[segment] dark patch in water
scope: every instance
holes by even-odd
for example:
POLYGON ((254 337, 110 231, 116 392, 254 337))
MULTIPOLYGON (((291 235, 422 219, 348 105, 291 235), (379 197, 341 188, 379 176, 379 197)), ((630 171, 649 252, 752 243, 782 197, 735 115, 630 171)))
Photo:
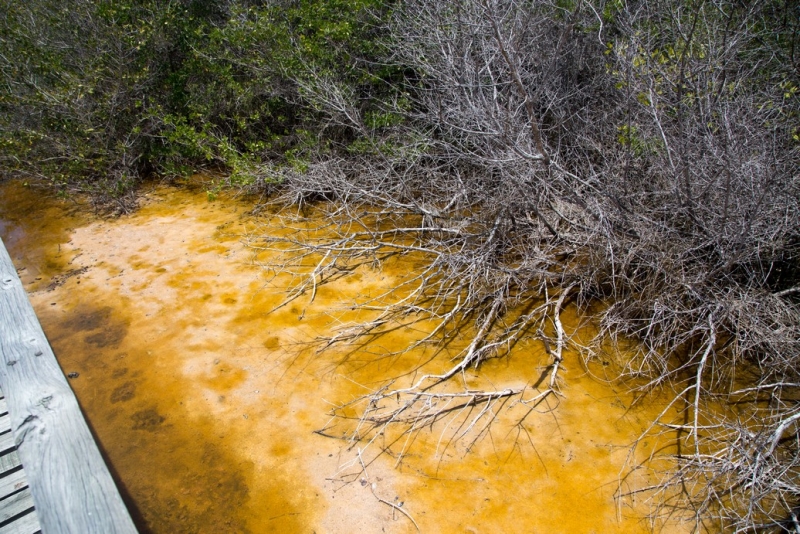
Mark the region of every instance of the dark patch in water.
POLYGON ((95 332, 85 338, 86 342, 98 348, 113 348, 119 346, 127 334, 128 330, 128 322, 115 317, 113 308, 106 306, 98 309, 86 304, 81 304, 63 318, 63 329, 67 332, 95 332))
POLYGON ((152 432, 156 431, 163 423, 166 419, 154 408, 144 409, 133 414, 131 417, 135 424, 131 427, 134 430, 146 430, 152 432))
POLYGON ((120 323, 115 323, 99 332, 86 337, 86 342, 94 345, 99 348, 110 347, 118 347, 127 334, 127 325, 120 323))
POLYGON ((185 469, 176 482, 178 487, 183 489, 177 497, 165 496, 162 488, 152 487, 145 489, 144 508, 146 523, 156 526, 160 532, 209 532, 233 532, 245 534, 251 532, 244 519, 235 513, 246 505, 250 497, 250 492, 242 473, 236 469, 231 470, 230 460, 224 457, 216 447, 205 444, 202 456, 202 463, 207 470, 203 474, 185 469), (185 499, 189 494, 192 499, 185 499))
POLYGON ((135 383, 131 382, 126 382, 126 383, 116 388, 112 393, 110 399, 112 403, 123 402, 130 400, 135 397, 136 389, 135 383))
POLYGON ((111 319, 112 311, 112 307, 106 307, 95 309, 89 306, 81 305, 70 313, 65 319, 63 325, 67 330, 82 331, 90 331, 98 329, 107 325, 111 319))
POLYGON ((120 378, 124 376, 128 373, 128 368, 126 367, 114 370, 111 375, 111 378, 115 379, 120 378))

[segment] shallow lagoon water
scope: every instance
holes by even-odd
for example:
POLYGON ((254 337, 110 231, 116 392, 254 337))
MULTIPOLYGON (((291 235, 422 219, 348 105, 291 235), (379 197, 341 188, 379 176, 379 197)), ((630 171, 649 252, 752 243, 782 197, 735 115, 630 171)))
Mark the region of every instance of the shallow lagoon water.
MULTIPOLYGON (((379 266, 363 266, 331 283, 320 285, 313 301, 306 295, 275 311, 286 293, 254 263, 270 261, 242 244, 244 234, 284 231, 267 218, 252 217, 250 203, 234 199, 210 203, 205 193, 164 186, 151 186, 136 213, 116 219, 93 218, 72 202, 56 200, 14 182, 0 183, 0 230, 64 372, 79 374, 71 383, 141 532, 416 532, 413 523, 376 497, 402 505, 424 532, 649 532, 648 501, 615 501, 616 492, 649 483, 642 473, 622 478, 630 445, 662 409, 657 399, 636 404, 622 390, 592 376, 603 370, 584 367, 574 349, 566 352, 562 377, 564 398, 518 422, 514 406, 504 406, 493 427, 466 451, 463 442, 448 446, 439 427, 415 434, 400 462, 389 454, 378 455, 360 475, 356 459, 359 446, 313 433, 329 424, 331 407, 352 400, 425 360, 429 354, 414 353, 392 358, 382 356, 424 334, 418 329, 394 332, 367 346, 336 347, 320 353, 315 340, 364 317, 350 305, 397 285, 413 267, 413 259, 394 258, 379 266)), ((539 340, 523 338, 509 358, 491 360, 467 380, 499 389, 533 383, 549 361, 539 340)), ((592 335, 591 324, 569 307, 563 315, 564 327, 579 341, 592 335)), ((376 441, 366 453, 373 460, 381 444, 376 441)), ((452 365, 441 358, 430 367, 452 365)))

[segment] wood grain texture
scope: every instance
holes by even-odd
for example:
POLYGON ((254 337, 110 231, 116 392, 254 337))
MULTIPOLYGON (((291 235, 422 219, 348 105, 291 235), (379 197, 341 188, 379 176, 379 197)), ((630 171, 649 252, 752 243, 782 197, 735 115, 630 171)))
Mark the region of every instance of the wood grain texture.
POLYGON ((29 485, 23 469, 21 469, 5 474, 0 480, 0 495, 4 498, 24 488, 29 487, 29 485))
POLYGON ((13 433, 9 431, 5 433, 0 433, 0 452, 4 452, 14 447, 13 433))
POLYGON ((136 529, 102 458, 80 410, 77 401, 62 372, 35 314, 4 245, 0 239, 0 385, 5 395, 16 446, 27 476, 43 532, 47 534, 70 533, 135 533, 136 529))
POLYGON ((13 517, 26 512, 36 514, 32 511, 34 504, 29 487, 0 501, 0 523, 4 522, 13 517))
POLYGON ((35 513, 32 512, 0 528, 0 534, 33 534, 42 531, 37 517, 35 513))
MULTIPOLYGON (((7 453, 3 455, 0 455, 0 477, 4 473, 13 469, 21 465, 21 462, 16 451, 12 450, 7 453)), ((0 499, 2 496, 0 494, 0 499)))

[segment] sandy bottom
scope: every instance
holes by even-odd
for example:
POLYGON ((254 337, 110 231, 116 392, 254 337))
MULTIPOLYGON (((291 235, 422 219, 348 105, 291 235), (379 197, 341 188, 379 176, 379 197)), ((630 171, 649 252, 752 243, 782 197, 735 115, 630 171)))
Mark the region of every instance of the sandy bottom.
MULTIPOLYGON (((615 494, 648 483, 640 474, 621 479, 630 446, 661 408, 657 400, 631 407, 632 399, 590 375, 573 351, 566 354, 562 400, 534 410, 516 400, 490 408, 498 414, 495 424, 478 439, 451 440, 447 421, 398 442, 350 443, 313 433, 329 426, 331 407, 351 400, 426 360, 425 352, 388 358, 385 354, 421 335, 419 331, 394 332, 366 344, 317 352, 316 339, 362 318, 351 305, 397 284, 414 265, 399 258, 379 267, 363 266, 335 282, 319 286, 313 303, 306 295, 273 312, 286 295, 254 262, 253 252, 242 243, 242 234, 255 231, 284 231, 249 215, 250 205, 241 201, 209 202, 202 192, 154 186, 137 213, 114 220, 97 219, 15 183, 0 184, 0 229, 64 372, 79 374, 70 381, 141 532, 203 532, 416 532, 413 522, 378 498, 401 505, 423 532, 650 532, 647 500, 615 500, 615 494), (360 448, 368 468, 363 474, 357 459, 360 448)), ((474 380, 500 388, 534 383, 548 362, 539 340, 523 339, 510 358, 488 362, 474 380)), ((577 340, 592 333, 570 309, 563 320, 577 340)))

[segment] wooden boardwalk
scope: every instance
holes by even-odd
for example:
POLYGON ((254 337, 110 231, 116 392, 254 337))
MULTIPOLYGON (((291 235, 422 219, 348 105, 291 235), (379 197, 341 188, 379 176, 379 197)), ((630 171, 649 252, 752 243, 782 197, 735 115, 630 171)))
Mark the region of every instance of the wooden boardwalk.
POLYGON ((0 391, 0 534, 34 534, 42 531, 35 510, 33 498, 15 446, 11 425, 11 421, 4 395, 0 391))
POLYGON ((11 490, 0 494, 0 533, 32 533, 40 530, 46 534, 74 533, 79 534, 135 533, 136 529, 108 470, 71 389, 57 362, 4 245, 0 239, 0 388, 5 395, 0 404, 0 444, 0 488, 11 490))

